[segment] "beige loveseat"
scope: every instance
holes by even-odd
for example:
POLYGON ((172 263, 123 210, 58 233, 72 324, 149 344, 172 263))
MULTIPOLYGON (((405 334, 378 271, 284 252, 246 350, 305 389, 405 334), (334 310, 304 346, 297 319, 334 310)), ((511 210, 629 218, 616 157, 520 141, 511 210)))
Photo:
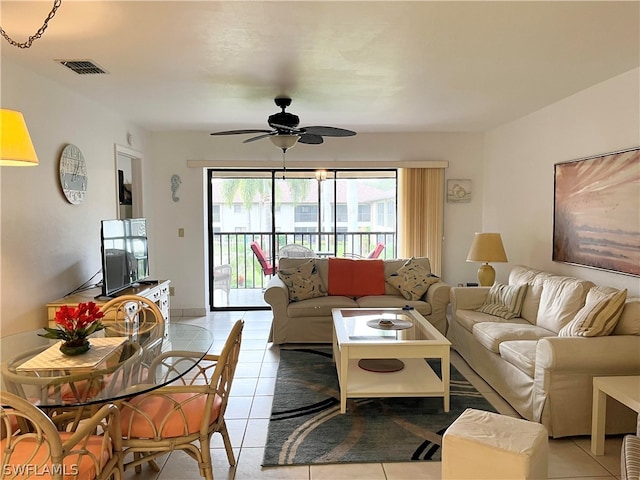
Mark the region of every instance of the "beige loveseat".
MULTIPOLYGON (((449 301, 449 292, 450 286, 436 278, 428 280, 436 282, 430 285, 423 297, 417 300, 408 300, 395 288, 385 283, 383 295, 369 295, 354 297, 339 295, 329 295, 292 302, 287 285, 275 274, 268 284, 264 294, 264 299, 272 307, 273 321, 269 340, 276 344, 293 343, 332 343, 332 308, 379 308, 402 307, 409 305, 417 310, 440 331, 445 335, 447 326, 446 312, 449 301)), ((314 262, 323 285, 329 290, 328 258, 315 258, 314 262)), ((385 278, 396 272, 405 264, 406 260, 396 259, 392 260, 383 260, 385 278)), ((308 261, 308 258, 280 258, 279 271, 286 271, 308 261)), ((430 266, 428 258, 419 258, 420 263, 425 266, 430 274, 430 266)), ((373 260, 358 260, 362 262, 370 262, 373 260)))
MULTIPOLYGON (((600 336, 560 336, 559 331, 574 319, 584 305, 590 291, 590 299, 601 292, 612 293, 617 291, 575 278, 558 276, 523 266, 516 266, 509 274, 509 285, 528 284, 520 314, 517 318, 507 319, 477 311, 484 303, 490 287, 451 288, 451 314, 447 335, 454 349, 468 362, 470 366, 526 419, 542 423, 553 437, 591 434, 592 380, 593 376, 628 375, 640 375, 640 299, 627 298, 620 318, 611 334, 600 336)), ((611 400, 607 406, 607 433, 626 433, 634 431, 636 417, 634 412, 611 400)))

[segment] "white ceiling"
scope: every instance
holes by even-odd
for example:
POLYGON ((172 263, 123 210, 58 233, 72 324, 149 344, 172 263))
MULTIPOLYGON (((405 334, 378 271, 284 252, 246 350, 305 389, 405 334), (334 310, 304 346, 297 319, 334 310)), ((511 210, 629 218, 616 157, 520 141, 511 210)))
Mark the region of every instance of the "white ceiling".
MULTIPOLYGON (((131 121, 150 130, 194 130, 210 132, 234 128, 266 128, 267 116, 278 111, 272 99, 279 94, 292 95, 293 103, 287 111, 300 115, 301 125, 326 125, 366 132, 422 132, 483 131, 522 116, 583 89, 634 68, 640 64, 640 1, 547 1, 535 2, 381 1, 365 2, 335 1, 143 1, 137 2, 65 0, 41 39, 36 40, 30 49, 17 49, 1 39, 1 56, 116 110, 131 121), (57 59, 90 59, 108 71, 108 75, 78 75, 53 61, 57 59)), ((11 37, 21 42, 35 33, 53 6, 53 1, 1 1, 0 24, 11 37)))

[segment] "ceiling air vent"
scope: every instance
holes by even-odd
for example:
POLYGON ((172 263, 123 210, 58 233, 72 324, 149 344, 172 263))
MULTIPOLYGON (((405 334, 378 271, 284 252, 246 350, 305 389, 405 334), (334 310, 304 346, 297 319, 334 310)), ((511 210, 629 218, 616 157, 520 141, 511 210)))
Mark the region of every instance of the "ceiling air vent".
POLYGON ((103 69, 91 60, 55 60, 60 64, 70 69, 76 73, 81 75, 90 74, 107 74, 108 72, 103 69))

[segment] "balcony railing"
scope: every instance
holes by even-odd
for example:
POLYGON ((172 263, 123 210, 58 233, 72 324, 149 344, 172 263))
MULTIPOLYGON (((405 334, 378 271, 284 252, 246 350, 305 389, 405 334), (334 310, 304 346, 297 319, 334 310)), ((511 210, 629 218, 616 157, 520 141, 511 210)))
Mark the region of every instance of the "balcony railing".
POLYGON ((219 232, 213 234, 213 256, 214 266, 223 265, 231 265, 230 289, 248 289, 263 288, 270 278, 264 274, 261 265, 251 249, 250 244, 255 241, 259 244, 270 262, 278 263, 278 252, 281 247, 291 244, 297 244, 302 245, 320 254, 342 257, 365 257, 372 252, 379 242, 386 246, 378 258, 394 258, 396 253, 396 234, 392 232, 341 232, 335 233, 319 232, 277 232, 276 234, 264 232, 219 232))

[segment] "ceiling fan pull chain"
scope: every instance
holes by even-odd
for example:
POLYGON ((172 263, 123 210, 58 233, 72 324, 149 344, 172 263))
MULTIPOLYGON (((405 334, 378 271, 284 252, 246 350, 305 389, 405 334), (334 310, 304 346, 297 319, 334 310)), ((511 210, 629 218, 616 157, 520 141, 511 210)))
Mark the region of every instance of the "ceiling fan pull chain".
POLYGON ((285 180, 286 167, 285 163, 286 149, 283 148, 282 150, 283 154, 282 153, 283 163, 283 174, 282 179, 285 180))
POLYGON ((0 25, 0 33, 8 42, 10 44, 19 48, 25 49, 31 47, 32 43, 37 39, 41 38, 48 26, 48 23, 55 15, 63 0, 54 0, 54 4, 52 9, 45 20, 43 24, 33 36, 29 36, 27 41, 21 43, 17 42, 10 37, 4 30, 0 25))

